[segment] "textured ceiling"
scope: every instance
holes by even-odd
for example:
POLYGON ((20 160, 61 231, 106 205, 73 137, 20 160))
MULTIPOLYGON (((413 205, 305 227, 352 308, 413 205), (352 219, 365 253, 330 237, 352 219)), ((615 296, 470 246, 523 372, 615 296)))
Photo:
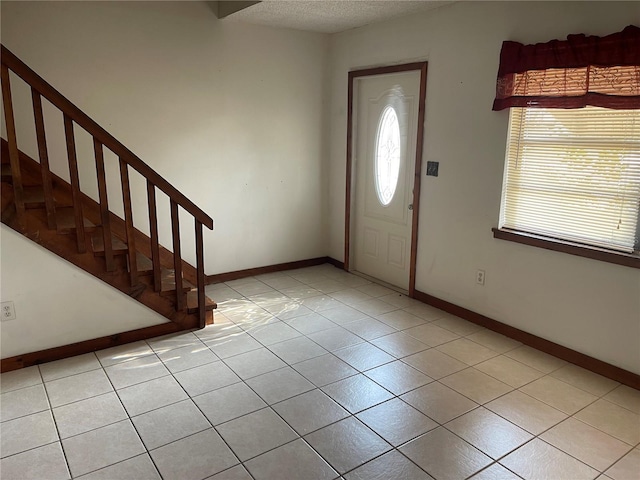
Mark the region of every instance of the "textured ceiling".
POLYGON ((288 1, 274 0, 266 0, 226 17, 225 21, 237 21, 272 26, 327 33, 335 33, 396 17, 440 7, 453 2, 449 1, 421 0, 422 1, 402 0, 387 1, 383 0, 344 0, 340 1, 312 0, 292 0, 288 1))

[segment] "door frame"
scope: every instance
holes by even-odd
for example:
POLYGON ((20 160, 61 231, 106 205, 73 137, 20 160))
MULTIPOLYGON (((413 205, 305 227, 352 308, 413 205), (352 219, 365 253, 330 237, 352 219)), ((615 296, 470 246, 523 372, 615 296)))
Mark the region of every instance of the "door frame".
POLYGON ((354 180, 352 154, 353 156, 353 106, 355 81, 360 78, 370 76, 413 71, 420 71, 420 88, 417 127, 415 169, 413 191, 413 200, 410 260, 409 296, 414 297, 415 289, 417 250, 419 209, 421 177, 421 166, 423 157, 426 89, 427 68, 428 62, 424 61, 395 65, 369 68, 350 71, 348 75, 347 141, 346 162, 346 193, 345 216, 345 236, 344 269, 349 272, 350 264, 351 243, 350 245, 352 222, 351 216, 352 202, 352 184, 354 180))

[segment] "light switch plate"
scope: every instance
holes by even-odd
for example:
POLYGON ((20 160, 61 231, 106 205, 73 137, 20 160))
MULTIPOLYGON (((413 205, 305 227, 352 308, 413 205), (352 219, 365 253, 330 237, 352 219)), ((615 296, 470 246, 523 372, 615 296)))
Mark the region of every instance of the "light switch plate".
POLYGON ((439 162, 432 161, 428 161, 427 164, 427 171, 426 175, 428 176, 432 176, 436 177, 438 176, 439 162))

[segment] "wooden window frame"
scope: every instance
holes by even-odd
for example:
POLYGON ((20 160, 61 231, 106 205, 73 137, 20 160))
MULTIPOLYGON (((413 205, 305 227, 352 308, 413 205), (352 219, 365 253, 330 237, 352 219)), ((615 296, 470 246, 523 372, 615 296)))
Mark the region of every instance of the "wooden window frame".
POLYGON ((584 245, 567 241, 519 231, 507 229, 492 228, 494 238, 505 240, 522 244, 546 249, 606 262, 629 267, 640 269, 640 255, 636 253, 629 253, 617 252, 592 246, 584 245))

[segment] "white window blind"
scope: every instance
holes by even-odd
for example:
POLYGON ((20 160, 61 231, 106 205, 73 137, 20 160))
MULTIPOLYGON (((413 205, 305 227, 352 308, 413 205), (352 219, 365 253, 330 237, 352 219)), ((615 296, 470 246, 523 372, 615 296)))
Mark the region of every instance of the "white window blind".
POLYGON ((500 228, 506 228, 609 249, 630 252, 638 249, 638 222, 640 203, 640 110, 616 110, 593 107, 576 109, 511 108, 500 218, 500 228))

